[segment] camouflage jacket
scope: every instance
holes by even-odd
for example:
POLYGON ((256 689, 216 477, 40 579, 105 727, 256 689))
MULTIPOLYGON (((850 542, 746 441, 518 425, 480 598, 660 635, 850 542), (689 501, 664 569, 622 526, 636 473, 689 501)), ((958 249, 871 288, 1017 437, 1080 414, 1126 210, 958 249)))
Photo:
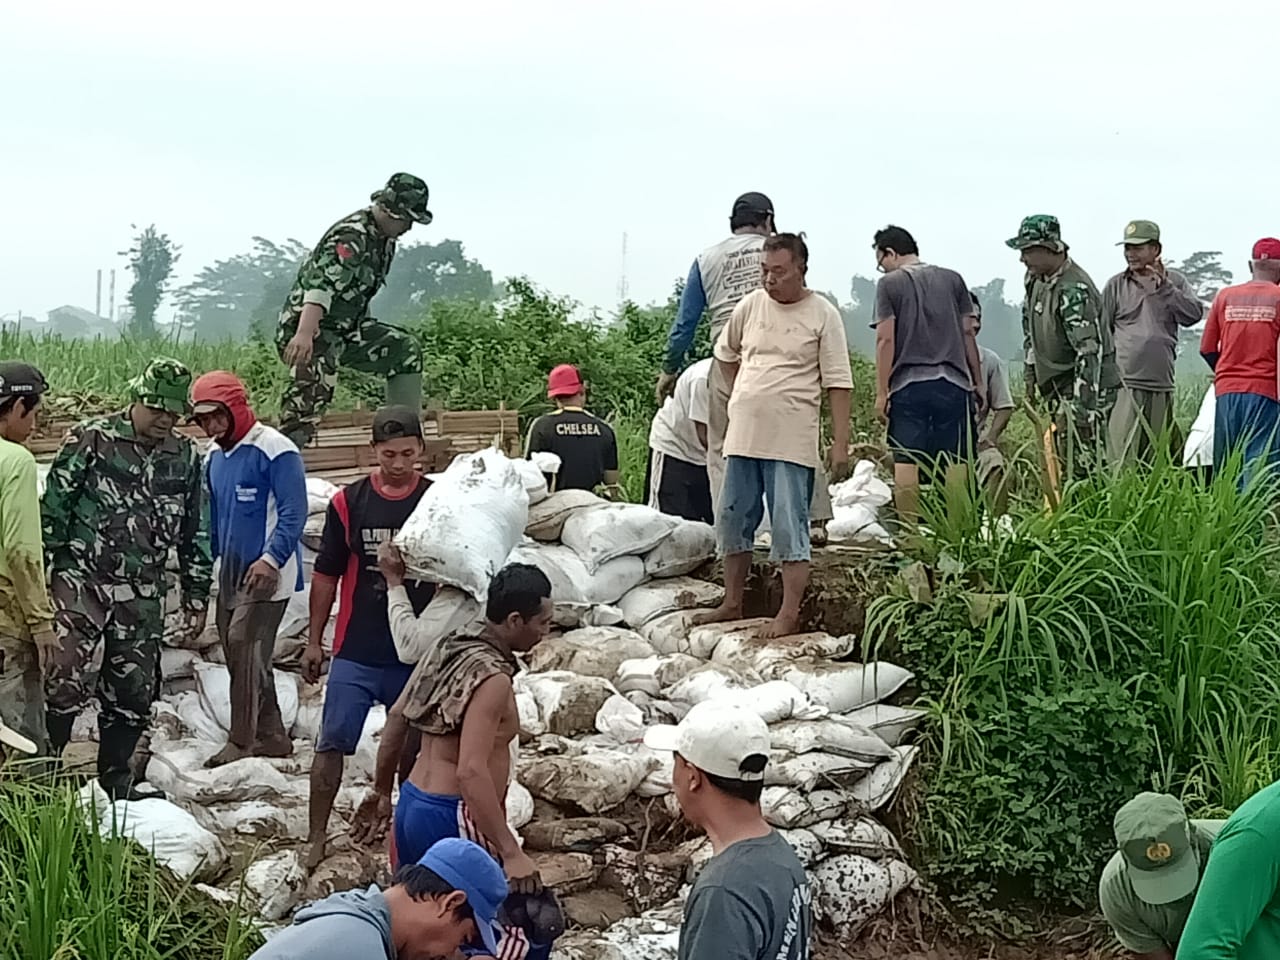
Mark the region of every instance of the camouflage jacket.
POLYGON ((1046 277, 1027 274, 1023 311, 1023 328, 1028 372, 1047 399, 1068 401, 1078 419, 1093 419, 1106 408, 1108 397, 1118 384, 1113 335, 1101 322, 1101 295, 1088 274, 1068 258, 1060 270, 1046 277))
POLYGON ((198 607, 208 600, 212 567, 206 510, 202 494, 202 459, 193 441, 175 434, 155 445, 138 442, 128 411, 78 424, 69 431, 50 468, 42 503, 43 541, 51 569, 97 585, 132 585, 138 596, 162 596, 169 551, 176 549, 183 602, 198 607))
POLYGON ((396 241, 381 234, 375 222, 372 208, 365 208, 346 217, 330 227, 301 266, 282 312, 277 337, 278 344, 286 343, 296 331, 298 319, 305 304, 314 303, 324 308, 325 314, 320 326, 322 333, 340 336, 354 330, 367 313, 370 301, 384 283, 396 250, 396 241))

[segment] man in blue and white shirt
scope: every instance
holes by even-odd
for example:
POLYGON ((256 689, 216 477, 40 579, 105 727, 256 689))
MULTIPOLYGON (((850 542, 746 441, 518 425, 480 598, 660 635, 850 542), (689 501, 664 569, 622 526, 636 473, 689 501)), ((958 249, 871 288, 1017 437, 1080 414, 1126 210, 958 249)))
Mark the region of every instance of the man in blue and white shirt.
POLYGON ((206 457, 205 476, 209 496, 211 553, 219 563, 216 623, 230 676, 231 726, 228 744, 207 763, 215 767, 248 756, 289 756, 293 745, 283 723, 273 681, 272 662, 276 634, 290 596, 303 588, 300 539, 308 512, 305 471, 298 448, 280 432, 256 420, 242 382, 228 371, 215 371, 199 377, 191 387, 192 418, 213 442, 206 457))

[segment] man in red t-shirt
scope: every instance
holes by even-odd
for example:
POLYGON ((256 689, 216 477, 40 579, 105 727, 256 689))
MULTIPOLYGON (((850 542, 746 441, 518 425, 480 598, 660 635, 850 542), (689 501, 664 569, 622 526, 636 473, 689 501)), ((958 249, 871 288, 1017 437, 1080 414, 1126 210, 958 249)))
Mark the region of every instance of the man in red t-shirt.
POLYGON ((1280 340, 1280 240, 1266 237, 1254 244, 1250 265, 1253 277, 1249 282, 1224 288, 1217 295, 1210 310, 1199 350, 1214 372, 1216 403, 1214 434, 1214 468, 1216 474, 1236 447, 1243 451, 1246 478, 1251 465, 1260 462, 1274 469, 1280 464, 1280 441, 1274 437, 1280 418, 1280 397, 1278 393, 1277 345, 1280 340))
MULTIPOLYGON (((308 869, 313 869, 325 856, 327 824, 342 777, 344 757, 354 754, 370 709, 375 702, 390 707, 396 702, 414 667, 399 660, 388 619, 388 586, 376 563, 378 545, 396 535, 430 485, 415 468, 423 453, 420 421, 416 410, 392 405, 377 412, 372 425, 372 444, 379 467, 369 476, 343 488, 329 505, 311 584, 309 642, 302 660, 303 676, 310 682, 318 682, 324 657, 320 641, 336 598, 338 610, 333 656, 328 676, 321 725, 311 772, 308 869)), ((415 614, 420 614, 432 597, 434 584, 406 580, 403 586, 415 614)), ((417 753, 417 743, 406 744, 406 752, 417 753)))

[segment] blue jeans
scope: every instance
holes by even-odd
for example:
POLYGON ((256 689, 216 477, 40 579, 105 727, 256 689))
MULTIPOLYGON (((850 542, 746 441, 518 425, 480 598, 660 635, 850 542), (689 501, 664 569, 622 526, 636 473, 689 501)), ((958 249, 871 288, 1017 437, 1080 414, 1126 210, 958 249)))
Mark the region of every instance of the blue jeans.
POLYGON ((1215 473, 1221 470, 1226 460, 1237 447, 1243 450, 1244 463, 1240 481, 1242 486, 1249 481, 1255 469, 1262 468, 1273 475, 1280 464, 1280 439, 1277 435, 1277 428, 1280 424, 1280 403, 1262 395, 1247 393, 1231 393, 1218 396, 1216 400, 1214 434, 1214 465, 1215 473))
POLYGON ((810 560, 810 506, 815 480, 815 469, 784 461, 731 456, 726 458, 725 480, 720 500, 716 526, 718 543, 723 555, 753 552, 756 532, 762 522, 766 501, 771 519, 771 542, 770 559, 776 562, 802 562, 810 560))

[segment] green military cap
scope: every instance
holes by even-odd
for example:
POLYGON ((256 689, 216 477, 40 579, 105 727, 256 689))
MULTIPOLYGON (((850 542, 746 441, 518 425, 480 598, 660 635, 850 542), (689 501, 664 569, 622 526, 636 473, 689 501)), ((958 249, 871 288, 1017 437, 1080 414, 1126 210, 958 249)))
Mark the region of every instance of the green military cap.
POLYGON ((1006 242, 1009 247, 1020 250, 1035 246, 1041 246, 1057 252, 1064 252, 1066 247, 1061 238, 1060 224, 1056 217, 1041 214, 1026 217, 1022 220, 1017 235, 1006 242))
POLYGON ((1148 220, 1136 220, 1129 222, 1126 226, 1123 239, 1116 245, 1140 245, 1160 241, 1160 228, 1156 223, 1148 220))
POLYGON ((391 175, 385 187, 371 195, 371 200, 383 206, 394 217, 411 220, 425 225, 432 222, 433 216, 427 206, 429 194, 428 186, 421 178, 402 172, 391 175))
POLYGON ((185 365, 174 359, 159 357, 151 360, 141 374, 131 380, 129 386, 134 398, 147 406, 165 410, 175 414, 184 414, 190 411, 189 392, 192 381, 191 372, 185 365))
POLYGON ((1135 894, 1144 902, 1157 905, 1171 903, 1191 895, 1198 886, 1200 865, 1197 853, 1191 841, 1190 825, 1183 804, 1172 795, 1143 792, 1126 804, 1115 814, 1114 825, 1116 843, 1126 863, 1126 870, 1135 894))

